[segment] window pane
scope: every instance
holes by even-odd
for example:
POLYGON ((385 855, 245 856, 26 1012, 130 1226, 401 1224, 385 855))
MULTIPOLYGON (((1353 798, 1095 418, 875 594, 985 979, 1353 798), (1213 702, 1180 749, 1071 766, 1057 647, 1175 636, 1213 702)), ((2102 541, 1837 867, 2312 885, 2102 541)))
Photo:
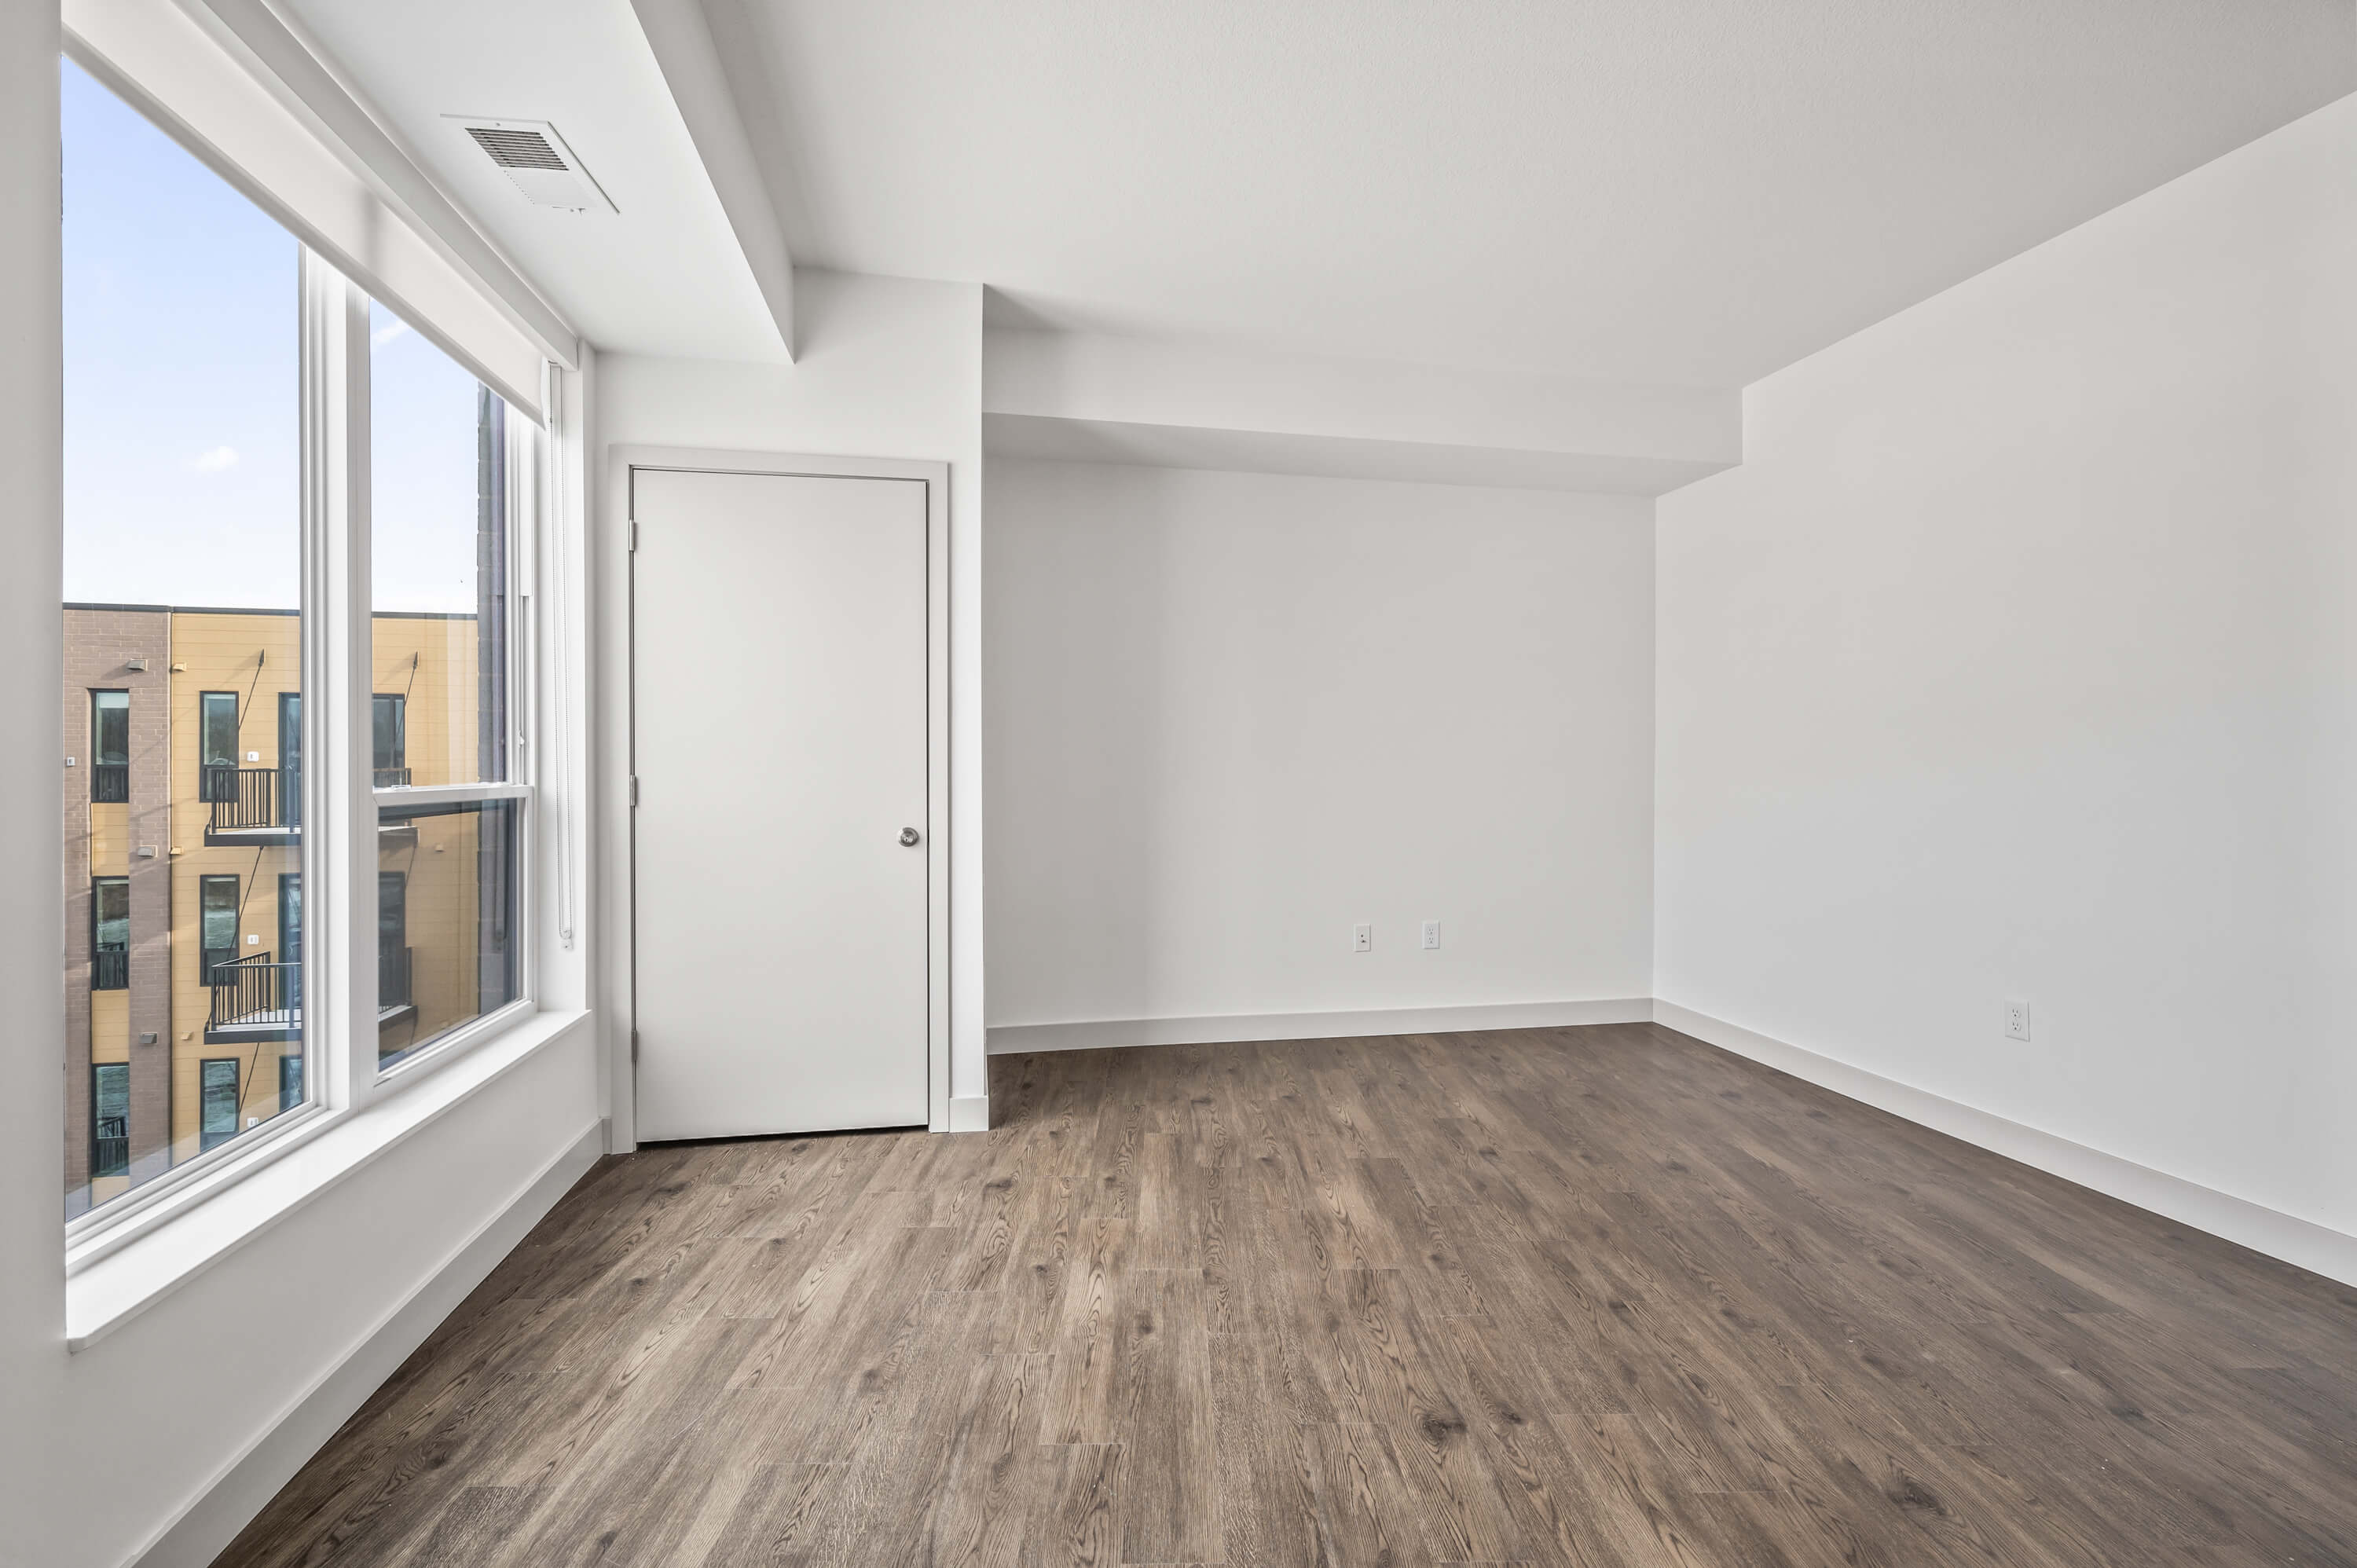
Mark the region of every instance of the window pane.
POLYGON ((379 908, 380 1067, 389 1067, 409 1057, 450 1029, 504 1005, 520 994, 516 916, 520 802, 497 800, 433 806, 381 808, 379 908))
POLYGON ((128 1173, 129 1068, 127 1062, 92 1065, 92 1144, 91 1162, 92 1178, 121 1177, 128 1173))
POLYGON ((506 628, 507 540, 506 405, 447 355, 380 306, 371 306, 373 688, 398 700, 396 714, 380 717, 400 726, 400 756, 377 766, 406 776, 382 780, 381 787, 503 780, 507 778, 506 628))
POLYGON ((210 1148, 232 1136, 238 1130, 239 1103, 238 1084, 240 1063, 234 1058, 205 1060, 201 1062, 199 1114, 201 1147, 210 1148))
POLYGON ((300 1055, 299 987, 274 929, 277 875, 300 871, 299 752, 269 725, 283 698, 300 711, 299 248, 294 239, 78 68, 60 67, 64 160, 64 694, 67 713, 87 701, 91 731, 64 782, 66 925, 66 986, 64 1209, 70 1218, 278 1112, 279 1058, 300 1055))
POLYGON ((372 698, 372 760, 375 788, 402 787, 412 782, 406 765, 405 723, 406 698, 402 695, 379 693, 372 698))

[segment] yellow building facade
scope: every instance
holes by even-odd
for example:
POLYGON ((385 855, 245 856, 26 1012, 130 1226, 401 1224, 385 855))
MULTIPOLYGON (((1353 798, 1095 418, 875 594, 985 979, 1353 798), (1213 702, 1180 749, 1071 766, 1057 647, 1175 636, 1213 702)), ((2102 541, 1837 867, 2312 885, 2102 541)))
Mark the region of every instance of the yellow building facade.
MULTIPOLYGON (((294 613, 85 605, 68 607, 65 707, 71 755, 66 775, 68 1213, 81 1212, 304 1101, 300 621, 294 613)), ((487 972, 483 953, 485 852, 511 853, 496 824, 472 811, 414 814, 393 808, 378 825, 379 1056, 389 1062, 511 994, 512 975, 487 972)), ((382 789, 482 779, 478 620, 471 616, 382 615, 373 618, 373 780, 382 789)))

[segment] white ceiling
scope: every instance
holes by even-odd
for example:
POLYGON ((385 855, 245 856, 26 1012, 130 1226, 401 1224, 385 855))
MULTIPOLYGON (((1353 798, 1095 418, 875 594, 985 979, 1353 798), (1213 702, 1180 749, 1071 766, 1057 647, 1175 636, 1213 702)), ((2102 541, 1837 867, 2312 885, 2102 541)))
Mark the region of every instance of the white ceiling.
MULTIPOLYGON (((992 285, 997 321, 1624 381, 1727 386, 1749 381, 2357 88, 2357 0, 704 0, 721 24, 742 6, 773 117, 770 184, 797 263, 992 285)), ((285 0, 483 226, 601 348, 714 357, 773 358, 760 297, 626 0, 285 0), (553 120, 623 210, 583 219, 531 209, 436 117, 449 112, 553 120)))
POLYGON ((2349 0, 743 0, 770 30, 768 60, 806 211, 788 238, 797 259, 851 270, 985 282, 1009 306, 1000 322, 1231 338, 1355 356, 1541 370, 1601 380, 1726 385, 1749 381, 2357 88, 2357 7, 2349 0))
POLYGON ((280 0, 439 184, 590 342, 606 350, 737 360, 782 360, 785 349, 628 0, 280 0), (453 114, 550 121, 621 211, 575 214, 533 207, 446 116, 453 114))

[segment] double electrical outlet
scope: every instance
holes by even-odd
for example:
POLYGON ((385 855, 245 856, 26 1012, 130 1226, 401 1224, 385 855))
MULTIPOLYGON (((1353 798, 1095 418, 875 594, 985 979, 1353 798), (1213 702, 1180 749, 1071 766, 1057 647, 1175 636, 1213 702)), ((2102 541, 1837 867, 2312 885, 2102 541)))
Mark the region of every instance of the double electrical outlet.
MULTIPOLYGON (((1353 927, 1352 951, 1361 953, 1372 951, 1373 945, 1372 922, 1360 922, 1353 927)), ((1421 923, 1420 947, 1429 951, 1440 949, 1440 921, 1427 920, 1421 923)))

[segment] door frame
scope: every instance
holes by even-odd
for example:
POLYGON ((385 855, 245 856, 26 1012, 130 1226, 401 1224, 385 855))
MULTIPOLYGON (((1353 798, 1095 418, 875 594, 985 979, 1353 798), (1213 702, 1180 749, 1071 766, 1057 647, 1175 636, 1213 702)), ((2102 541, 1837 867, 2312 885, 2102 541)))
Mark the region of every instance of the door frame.
POLYGON ((616 871, 606 929, 615 934, 607 959, 616 977, 610 1093, 612 1148, 619 1153, 636 1146, 634 1047, 636 1038, 637 667, 635 474, 640 469, 790 478, 842 478, 917 481, 926 488, 926 765, 928 1128, 937 1133, 950 1131, 951 865, 949 717, 949 462, 943 461, 618 445, 608 447, 605 507, 619 548, 622 638, 618 765, 619 837, 608 846, 616 871))

